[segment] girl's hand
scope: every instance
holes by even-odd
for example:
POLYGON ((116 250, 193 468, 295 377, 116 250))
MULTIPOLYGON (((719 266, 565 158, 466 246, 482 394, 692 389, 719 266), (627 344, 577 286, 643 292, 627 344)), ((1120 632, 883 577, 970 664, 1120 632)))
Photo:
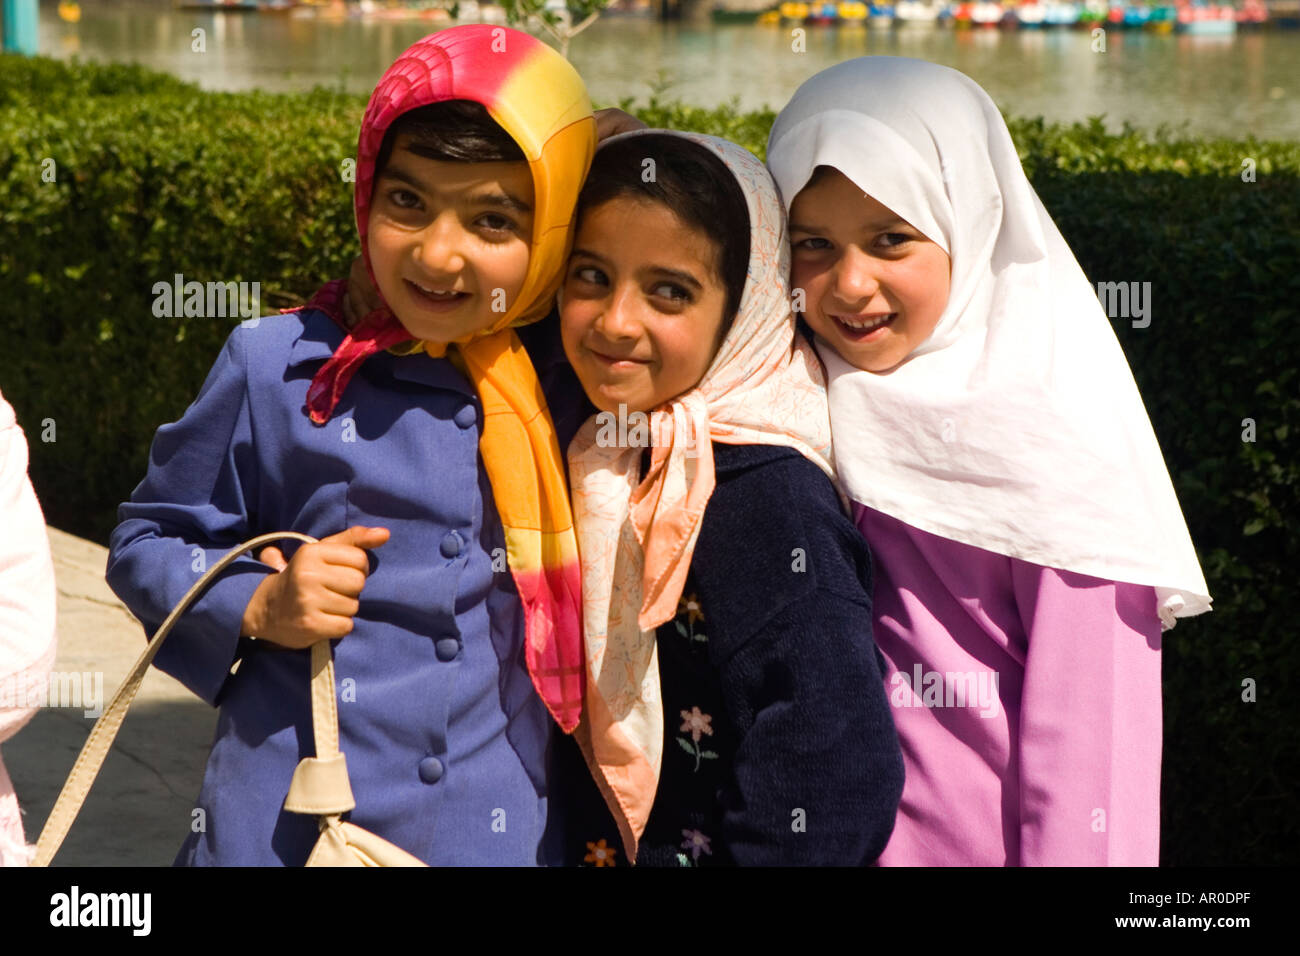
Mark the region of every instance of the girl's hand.
POLYGON ((349 329, 353 328, 368 314, 383 305, 379 295, 369 276, 363 259, 359 256, 352 261, 347 284, 347 291, 343 301, 344 317, 349 329))
POLYGON ((280 570, 271 574, 259 585, 245 611, 241 624, 241 636, 252 636, 292 649, 306 648, 321 640, 343 637, 350 632, 369 569, 367 549, 379 547, 389 539, 388 529, 354 526, 313 544, 302 545, 287 564, 278 548, 265 548, 260 559, 280 570))
POLYGON ((617 108, 607 108, 595 111, 596 129, 598 142, 618 134, 648 128, 646 123, 617 108))

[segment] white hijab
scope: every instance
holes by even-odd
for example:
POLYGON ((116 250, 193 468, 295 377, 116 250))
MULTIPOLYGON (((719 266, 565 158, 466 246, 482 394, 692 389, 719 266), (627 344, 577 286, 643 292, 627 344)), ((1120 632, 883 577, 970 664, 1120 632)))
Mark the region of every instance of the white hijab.
POLYGON ((1162 625, 1209 610, 1211 600, 1158 445, 1124 355, 1093 289, 1026 177, 1004 121, 986 91, 961 72, 915 59, 873 56, 843 62, 806 80, 774 122, 766 155, 787 209, 820 164, 832 167, 946 250, 952 265, 949 301, 931 336, 894 370, 881 375, 852 368, 819 336, 816 345, 827 366, 836 469, 851 498, 924 531, 1048 567, 1155 587, 1162 625))

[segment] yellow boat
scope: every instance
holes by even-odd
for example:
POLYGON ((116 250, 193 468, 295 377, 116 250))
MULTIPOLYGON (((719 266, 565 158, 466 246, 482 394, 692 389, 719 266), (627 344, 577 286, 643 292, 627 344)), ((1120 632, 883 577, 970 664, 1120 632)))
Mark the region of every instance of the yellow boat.
POLYGON ((774 25, 778 25, 781 19, 781 13, 777 10, 769 10, 761 13, 757 18, 756 22, 760 25, 769 26, 774 25))
POLYGON ((67 0, 63 0, 58 5, 58 15, 63 21, 71 23, 76 23, 80 21, 81 17, 81 10, 79 4, 75 2, 67 2, 67 0))
POLYGON ((837 14, 840 21, 854 23, 865 21, 868 15, 868 5, 857 0, 848 0, 837 4, 837 14))
POLYGON ((779 14, 782 20, 797 22, 801 22, 806 19, 809 13, 809 5, 805 2, 800 2, 800 0, 787 0, 787 2, 782 3, 779 8, 779 14))

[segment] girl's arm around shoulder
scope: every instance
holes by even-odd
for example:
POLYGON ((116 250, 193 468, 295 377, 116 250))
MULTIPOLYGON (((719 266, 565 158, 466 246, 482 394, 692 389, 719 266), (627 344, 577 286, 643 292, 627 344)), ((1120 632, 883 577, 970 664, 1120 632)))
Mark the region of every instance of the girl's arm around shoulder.
MULTIPOLYGON (((159 427, 151 446, 148 472, 129 500, 119 507, 119 524, 111 536, 106 575, 110 587, 142 623, 150 636, 198 577, 225 552, 257 532, 249 504, 256 501, 259 474, 252 437, 248 391, 248 337, 255 334, 251 326, 234 328, 195 400, 176 422, 159 427)), ((247 556, 230 565, 178 623, 153 662, 210 704, 215 704, 237 657, 242 615, 252 595, 270 569, 247 556)))
POLYGON ((741 864, 870 864, 882 852, 892 831, 903 784, 903 762, 881 677, 881 663, 872 638, 871 571, 867 545, 844 513, 830 480, 815 466, 789 449, 748 446, 716 454, 718 483, 707 509, 691 567, 709 626, 709 649, 739 741, 735 762, 736 793, 725 795, 724 834, 734 858, 741 864))

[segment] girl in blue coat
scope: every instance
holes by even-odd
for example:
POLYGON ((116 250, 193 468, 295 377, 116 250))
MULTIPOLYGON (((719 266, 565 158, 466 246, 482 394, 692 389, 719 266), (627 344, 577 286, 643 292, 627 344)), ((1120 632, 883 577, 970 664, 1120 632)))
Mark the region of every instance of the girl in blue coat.
MULTIPOLYGON (((317 819, 282 809, 296 765, 312 753, 308 646, 333 638, 340 731, 356 802, 350 820, 430 864, 534 864, 551 858, 543 843, 551 719, 572 731, 582 703, 582 673, 574 538, 558 449, 575 425, 551 418, 543 393, 570 372, 542 338, 512 330, 548 314, 566 251, 574 199, 594 147, 594 125, 582 81, 560 56, 524 33, 476 26, 443 31, 418 42, 385 74, 369 103, 359 143, 355 205, 366 266, 385 304, 348 329, 341 313, 342 283, 330 283, 303 309, 234 329, 197 397, 178 422, 158 429, 146 477, 120 511, 106 573, 111 586, 151 633, 204 569, 231 547, 262 532, 294 530, 324 540, 292 550, 279 574, 250 557, 233 563, 177 626, 154 662, 221 712, 201 792, 178 864, 301 865, 317 840, 317 819)), ((578 394, 570 376, 561 393, 578 394)))

